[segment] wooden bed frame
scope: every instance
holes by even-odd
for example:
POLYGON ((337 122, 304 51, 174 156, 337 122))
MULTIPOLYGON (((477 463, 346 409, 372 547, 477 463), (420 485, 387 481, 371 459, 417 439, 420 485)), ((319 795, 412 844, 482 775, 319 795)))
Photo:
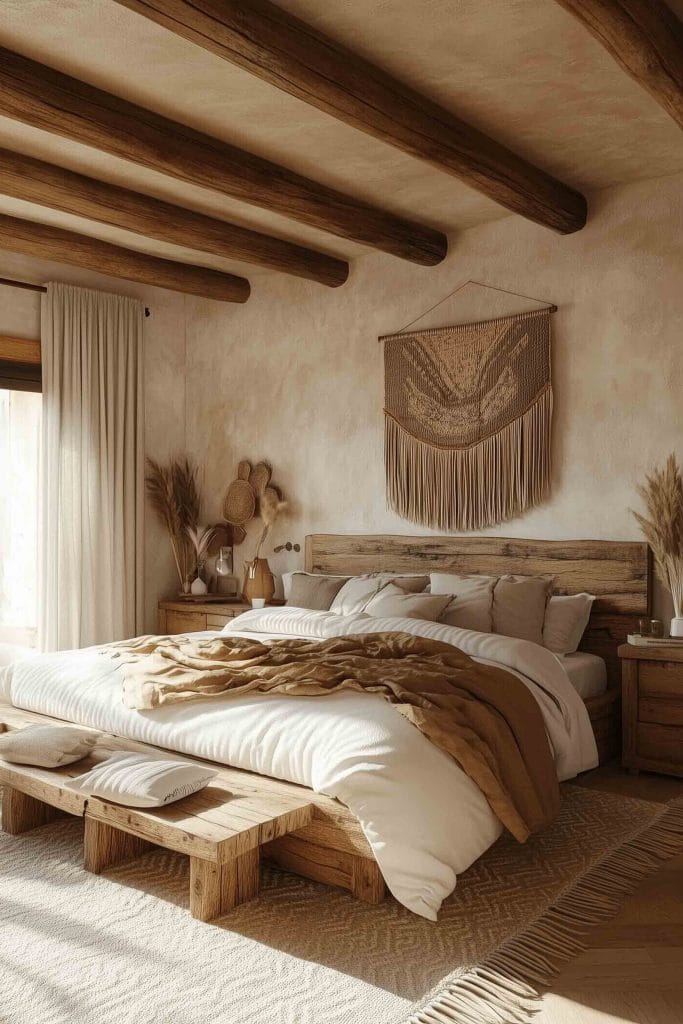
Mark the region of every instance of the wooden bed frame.
POLYGON ((608 687, 606 694, 586 700, 602 764, 619 754, 621 731, 621 698, 620 667, 617 649, 637 627, 639 618, 650 614, 652 577, 650 552, 646 543, 596 540, 550 541, 468 536, 430 536, 317 534, 306 537, 305 571, 335 575, 358 575, 375 571, 428 573, 432 571, 497 575, 510 574, 555 576, 555 594, 591 593, 597 596, 580 649, 600 656, 607 664, 608 687))
MULTIPOLYGON (((636 626, 638 618, 649 613, 651 576, 648 548, 646 544, 597 541, 535 541, 472 537, 438 537, 313 535, 306 538, 305 570, 319 573, 353 575, 376 571, 418 572, 448 571, 490 574, 518 573, 524 575, 551 574, 556 577, 556 592, 567 594, 587 591, 598 596, 581 648, 605 658, 608 669, 608 693, 586 702, 596 736, 601 762, 618 752, 620 731, 620 692, 617 647, 636 626)), ((256 790, 268 793, 306 794, 314 807, 312 824, 267 843, 261 852, 284 868, 314 880, 348 889, 358 898, 375 903, 384 897, 385 887, 373 854, 356 818, 343 804, 304 788, 235 770, 223 770, 228 774, 244 776, 256 790)), ((46 717, 18 711, 0 702, 0 719, 17 728, 46 717)), ((122 741, 127 749, 150 749, 143 744, 122 741)))

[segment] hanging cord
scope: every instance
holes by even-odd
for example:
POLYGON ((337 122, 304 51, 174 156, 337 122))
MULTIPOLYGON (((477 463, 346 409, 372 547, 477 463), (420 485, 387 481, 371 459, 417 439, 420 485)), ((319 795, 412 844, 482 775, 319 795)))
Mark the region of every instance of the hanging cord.
POLYGON ((542 304, 548 308, 549 312, 553 312, 557 311, 557 306, 544 300, 521 293, 519 293, 496 286, 492 286, 475 280, 470 279, 457 287, 443 298, 437 302, 431 307, 419 314, 416 318, 405 325, 398 330, 388 335, 381 336, 378 340, 381 341, 386 337, 390 337, 403 332, 441 305, 454 295, 470 285, 490 290, 494 290, 512 296, 524 298, 542 304))

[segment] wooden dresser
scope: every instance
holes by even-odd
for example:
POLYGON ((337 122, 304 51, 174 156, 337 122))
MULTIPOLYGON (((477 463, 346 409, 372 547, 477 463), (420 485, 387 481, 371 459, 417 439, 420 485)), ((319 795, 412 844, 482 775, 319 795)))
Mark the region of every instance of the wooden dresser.
POLYGON ((652 648, 624 644, 619 647, 622 669, 622 764, 633 771, 646 770, 683 777, 683 650, 679 648, 652 648))
POLYGON ((179 600, 159 601, 158 608, 158 630, 160 635, 173 634, 215 629, 220 629, 230 620, 251 608, 251 604, 244 602, 188 602, 179 600))

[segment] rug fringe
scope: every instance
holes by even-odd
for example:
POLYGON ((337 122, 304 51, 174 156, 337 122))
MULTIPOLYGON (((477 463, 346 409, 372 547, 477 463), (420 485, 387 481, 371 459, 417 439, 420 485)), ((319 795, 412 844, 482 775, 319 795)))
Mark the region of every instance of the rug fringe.
POLYGON ((616 914, 623 900, 640 882, 683 848, 683 799, 664 806, 658 817, 628 841, 613 851, 569 887, 529 928, 504 944, 481 965, 473 967, 456 979, 437 997, 409 1018, 406 1024, 530 1024, 541 1007, 541 989, 547 988, 564 965, 586 950, 590 930, 616 914))

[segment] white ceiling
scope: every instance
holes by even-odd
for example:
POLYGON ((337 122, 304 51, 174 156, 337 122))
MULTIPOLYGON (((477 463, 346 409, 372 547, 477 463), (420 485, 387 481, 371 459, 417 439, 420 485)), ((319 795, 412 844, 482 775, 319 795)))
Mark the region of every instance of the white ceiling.
MULTIPOLYGON (((552 0, 331 0, 279 0, 280 5, 362 54, 572 186, 587 192, 627 180, 671 174, 683 168, 683 134, 651 97, 629 78, 581 25, 552 0)), ((505 210, 445 173, 345 125, 108 0, 4 0, 0 6, 0 44, 186 124, 271 159, 319 181, 451 233, 506 214, 505 210)), ((266 211, 158 174, 0 116, 0 145, 329 252, 353 258, 364 248, 266 211)), ((0 211, 65 226, 141 250, 255 276, 257 268, 208 256, 0 196, 0 211)), ((680 11, 683 1, 669 2, 680 11)))

